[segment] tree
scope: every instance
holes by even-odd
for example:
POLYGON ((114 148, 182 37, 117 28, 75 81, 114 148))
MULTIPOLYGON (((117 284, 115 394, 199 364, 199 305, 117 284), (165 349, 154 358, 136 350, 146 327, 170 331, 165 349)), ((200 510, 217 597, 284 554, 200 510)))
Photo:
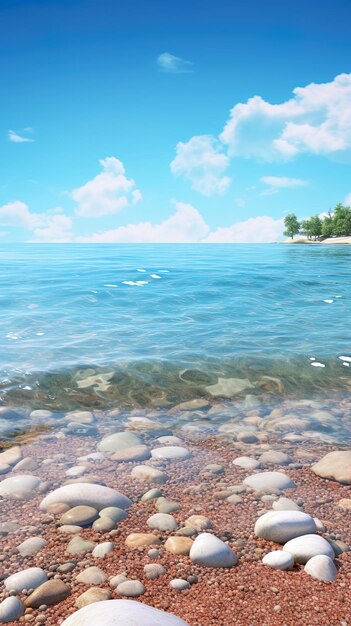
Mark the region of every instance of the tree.
POLYGON ((294 213, 290 213, 285 216, 284 221, 285 228, 284 235, 293 239, 294 235, 298 234, 300 230, 300 225, 295 214, 294 213))
POLYGON ((321 218, 317 215, 315 215, 310 218, 309 223, 310 221, 310 235, 315 238, 319 238, 322 234, 322 222, 321 218))
POLYGON ((330 211, 329 211, 327 216, 323 219, 322 226, 322 235, 326 237, 332 237, 334 232, 334 227, 333 216, 330 211))
POLYGON ((349 208, 340 203, 336 205, 333 215, 333 232, 334 236, 346 236, 351 234, 351 208, 349 208))

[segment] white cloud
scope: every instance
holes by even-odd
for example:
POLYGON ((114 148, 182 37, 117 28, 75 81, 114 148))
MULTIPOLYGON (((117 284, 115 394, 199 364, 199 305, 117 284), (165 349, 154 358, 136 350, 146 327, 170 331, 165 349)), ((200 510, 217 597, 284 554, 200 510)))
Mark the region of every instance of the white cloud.
POLYGON ((43 222, 42 227, 34 229, 33 234, 36 242, 64 243, 72 242, 72 219, 65 215, 47 215, 43 222))
POLYGON ((319 154, 329 154, 351 148, 351 74, 341 74, 329 83, 316 84, 312 83, 304 87, 294 88, 292 98, 280 104, 271 104, 259 96, 252 97, 245 103, 236 104, 231 111, 231 116, 219 138, 228 146, 228 151, 231 156, 255 157, 270 161, 287 159, 304 152, 319 154))
POLYGON ((349 194, 348 194, 344 201, 344 205, 349 206, 351 206, 351 193, 349 194))
POLYGON ((176 175, 181 175, 191 181, 193 189, 206 196, 224 193, 230 184, 231 178, 222 175, 229 165, 229 158, 221 152, 222 147, 218 141, 213 137, 209 135, 203 135, 201 136, 195 136, 186 143, 179 142, 176 147, 176 156, 170 165, 172 173, 176 175))
POLYGON ((176 211, 169 217, 165 220, 159 223, 141 222, 94 234, 89 237, 78 237, 76 242, 91 243, 110 243, 114 242, 127 243, 187 243, 196 242, 202 239, 207 235, 209 228, 201 215, 192 205, 179 202, 175 202, 176 211))
POLYGON ((304 187, 308 185, 308 181, 302 179, 296 178, 283 177, 275 176, 265 176, 260 178, 260 182, 266 185, 268 185, 268 189, 265 189, 260 195, 271 195, 277 193, 280 189, 285 188, 289 188, 304 187))
MULTIPOLYGON (((22 134, 22 135, 14 131, 10 130, 8 132, 8 137, 9 141, 16 143, 24 143, 33 142, 34 140, 33 138, 26 136, 22 134)), ((32 132, 32 129, 28 128, 22 130, 25 133, 32 132)))
POLYGON ((0 206, 0 225, 26 229, 33 234, 36 240, 40 241, 63 242, 72 240, 72 221, 70 217, 61 214, 61 208, 53 209, 46 212, 40 213, 31 212, 27 204, 20 201, 14 201, 0 206))
POLYGON ((284 228, 284 224, 283 219, 279 219, 275 220, 271 217, 267 216, 259 216, 261 217, 250 218, 245 221, 235 223, 227 227, 222 228, 218 228, 209 234, 203 243, 269 243, 279 240, 282 236, 284 228))
POLYGON ((159 55, 157 59, 157 63, 159 67, 162 72, 177 74, 184 73, 188 73, 192 72, 192 63, 179 57, 178 57, 166 52, 159 55))
POLYGON ((141 192, 135 188, 135 181, 126 177, 123 163, 118 159, 114 157, 108 157, 99 161, 102 168, 102 172, 80 187, 72 190, 69 195, 77 202, 76 214, 83 217, 100 217, 106 215, 113 214, 121 210, 130 204, 134 204, 141 199, 141 192))

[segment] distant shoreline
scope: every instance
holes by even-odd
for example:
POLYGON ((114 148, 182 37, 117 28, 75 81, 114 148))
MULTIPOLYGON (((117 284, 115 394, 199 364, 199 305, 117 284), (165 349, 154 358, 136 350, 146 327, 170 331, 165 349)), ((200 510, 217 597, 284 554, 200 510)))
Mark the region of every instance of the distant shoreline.
POLYGON ((300 237, 293 239, 288 239, 280 243, 289 244, 306 244, 310 245, 327 244, 347 244, 347 245, 351 244, 351 236, 344 236, 342 237, 333 237, 327 238, 321 241, 308 239, 307 237, 300 237))

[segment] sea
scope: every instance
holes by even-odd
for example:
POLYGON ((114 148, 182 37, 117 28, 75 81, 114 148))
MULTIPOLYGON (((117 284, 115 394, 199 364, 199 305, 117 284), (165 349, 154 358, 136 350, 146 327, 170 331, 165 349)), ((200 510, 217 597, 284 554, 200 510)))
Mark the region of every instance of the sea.
MULTIPOLYGON (((351 438, 351 247, 346 245, 227 244, 223 245, 164 244, 126 245, 7 244, 0 247, 0 439, 10 439, 35 426, 35 415, 46 409, 59 419, 68 412, 83 410, 106 412, 113 410, 166 413, 183 403, 210 404, 206 422, 211 429, 211 414, 236 415, 239 420, 256 412, 263 418, 279 407, 289 414, 302 413, 305 420, 313 413, 330 414, 332 418, 311 418, 310 431, 322 433, 327 441, 346 441, 351 438)), ((201 418, 195 410, 194 420, 201 418)))

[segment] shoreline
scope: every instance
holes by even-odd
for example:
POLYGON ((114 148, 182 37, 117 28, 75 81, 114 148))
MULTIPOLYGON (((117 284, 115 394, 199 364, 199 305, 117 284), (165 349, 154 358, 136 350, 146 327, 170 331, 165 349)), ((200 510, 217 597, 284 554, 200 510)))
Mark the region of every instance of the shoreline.
POLYGON ((346 236, 344 237, 337 237, 327 238, 322 241, 311 240, 306 237, 299 237, 295 239, 289 239, 279 243, 288 244, 306 244, 310 245, 323 244, 332 244, 343 245, 341 244, 350 245, 351 243, 351 236, 346 236))
MULTIPOLYGON (((230 626, 234 613, 236 626, 296 626, 339 626, 350 621, 351 552, 340 551, 335 561, 338 569, 335 583, 320 582, 307 575, 298 563, 291 571, 279 571, 263 565, 262 558, 266 554, 283 546, 254 535, 255 522, 261 514, 270 511, 280 494, 297 502, 304 512, 320 519, 323 526, 322 535, 347 550, 351 542, 350 511, 339 502, 350 502, 351 486, 321 478, 311 471, 311 466, 328 452, 346 447, 296 435, 292 436, 256 431, 256 437, 250 431, 259 418, 253 409, 247 423, 239 422, 244 434, 235 436, 229 428, 214 435, 206 433, 200 410, 194 413, 190 423, 189 412, 184 411, 176 427, 160 423, 152 412, 131 412, 128 419, 116 410, 108 423, 89 412, 72 413, 70 417, 95 423, 98 431, 94 436, 71 435, 64 429, 39 435, 35 440, 20 447, 21 465, 0 478, 31 474, 41 479, 41 486, 26 498, 19 492, 17 498, 2 498, 0 569, 1 579, 30 567, 41 567, 51 580, 69 587, 68 597, 42 610, 26 608, 25 621, 56 626, 77 610, 76 600, 93 588, 113 599, 126 598, 110 584, 110 578, 120 574, 131 581, 143 583, 144 591, 136 600, 180 617, 190 626, 230 626), (72 482, 105 485, 121 492, 133 501, 127 516, 112 529, 100 530, 89 527, 76 527, 62 533, 61 510, 40 510, 40 504, 44 497, 63 485, 72 482), (181 531, 187 519, 195 515, 209 519, 207 531, 224 541, 237 555, 238 563, 230 568, 208 568, 194 563, 188 555, 169 552, 165 547, 167 538, 184 536, 181 531), (105 452, 102 457, 94 458, 100 442, 113 432, 141 437, 143 446, 153 450, 170 443, 187 449, 190 455, 185 459, 147 458, 139 461, 105 452), (288 488, 269 496, 242 484, 247 477, 263 471, 283 473, 295 482, 296 488, 288 488), (176 530, 150 530, 148 519, 160 510, 158 500, 143 501, 142 496, 151 488, 157 488, 167 501, 179 506, 170 512, 178 525, 176 530), (90 549, 83 554, 68 554, 67 549, 72 538, 77 537, 100 544, 111 542, 112 550, 102 558, 95 556, 90 549), (133 469, 141 464, 168 477, 161 483, 136 480, 133 469), (151 533, 160 538, 159 545, 126 546, 126 539, 133 533, 151 533), (17 547, 26 539, 44 539, 44 545, 29 556, 21 556, 17 547), (83 583, 76 578, 90 567, 98 567, 105 577, 101 583, 83 583), (261 463, 257 469, 235 465, 232 460, 245 456, 261 463), (145 566, 157 565, 162 574, 153 579, 148 578, 145 566), (175 580, 190 581, 182 591, 172 588, 170 583, 175 580), (278 455, 275 461, 263 460, 262 454, 278 455), (76 478, 74 468, 84 469, 83 475, 76 478), (156 550, 158 556, 151 556, 150 548, 156 550), (3 522, 11 522, 6 531, 3 522)), ((189 536, 190 542, 202 531, 193 529, 189 536)), ((9 595, 1 586, 0 602, 9 595)), ((30 593, 16 593, 24 602, 30 593)), ((12 626, 25 620, 7 622, 12 626)))

